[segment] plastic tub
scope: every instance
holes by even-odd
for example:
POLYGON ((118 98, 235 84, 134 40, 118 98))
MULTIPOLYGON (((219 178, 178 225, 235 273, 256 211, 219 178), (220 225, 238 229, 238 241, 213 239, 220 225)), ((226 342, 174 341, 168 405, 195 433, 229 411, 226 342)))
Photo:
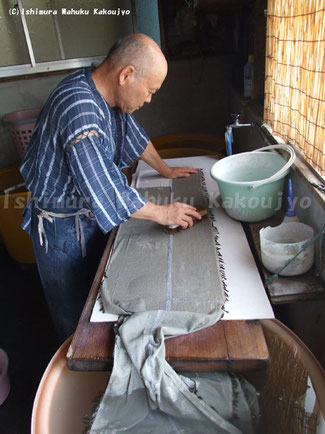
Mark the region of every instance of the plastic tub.
POLYGON ((246 222, 254 222, 263 220, 269 218, 281 207, 281 203, 285 177, 289 172, 291 166, 295 158, 295 154, 293 148, 287 145, 272 145, 255 151, 237 154, 223 158, 214 164, 211 169, 211 177, 217 181, 221 196, 224 208, 228 215, 234 219, 246 222), (290 152, 290 158, 288 162, 280 155, 276 153, 266 153, 261 151, 274 149, 284 149, 290 152))
POLYGON ((23 179, 17 166, 6 168, 0 170, 0 234, 9 253, 12 259, 21 263, 35 263, 35 258, 33 250, 31 238, 21 227, 23 219, 22 214, 24 207, 28 200, 31 194, 26 188, 22 186, 15 188, 23 183, 23 179), (12 187, 13 189, 7 192, 5 190, 12 187))
POLYGON ((307 271, 312 267, 314 259, 314 244, 312 243, 302 252, 282 271, 280 271, 304 246, 307 242, 313 238, 314 234, 314 230, 308 225, 298 222, 285 222, 275 227, 268 227, 260 229, 260 239, 261 255, 263 264, 270 272, 278 274, 282 276, 293 276, 302 274, 307 271))
POLYGON ((66 355, 71 341, 70 337, 59 349, 53 357, 42 378, 33 404, 31 434, 79 434, 84 432, 85 426, 83 419, 90 416, 98 398, 105 390, 108 382, 109 372, 86 372, 72 371, 67 368, 66 355))
POLYGON ((325 372, 315 357, 301 340, 292 331, 279 321, 267 319, 261 322, 270 354, 264 386, 261 391, 261 399, 264 405, 264 412, 265 422, 259 432, 267 434, 290 433, 310 433, 325 434, 325 426, 324 422, 325 412, 325 372))
POLYGON ((4 117, 4 121, 9 124, 12 136, 14 141, 16 145, 17 150, 22 160, 23 160, 25 151, 28 144, 30 140, 34 126, 41 109, 31 109, 27 110, 23 110, 14 112, 8 114, 4 117))
MULTIPOLYGON (((288 417, 303 400, 306 393, 315 394, 315 408, 319 408, 318 413, 320 419, 325 413, 325 376, 324 372, 315 358, 297 336, 277 320, 261 320, 263 328, 266 335, 270 356, 266 371, 246 372, 253 383, 261 393, 261 402, 267 399, 265 420, 261 420, 261 428, 258 432, 273 434, 280 432, 281 424, 285 420, 287 432, 304 432, 306 421, 303 417, 303 412, 296 411, 292 417, 288 417), (295 378, 301 376, 302 368, 306 370, 311 380, 311 386, 298 389, 294 387, 295 378), (295 367, 288 370, 288 361, 295 367)), ((81 434, 86 427, 82 419, 89 417, 101 394, 105 391, 109 376, 109 372, 80 372, 72 371, 67 368, 66 355, 71 341, 70 337, 59 349, 53 357, 41 379, 34 402, 32 414, 31 434, 81 434)), ((324 425, 318 425, 316 433, 324 434, 324 425)))

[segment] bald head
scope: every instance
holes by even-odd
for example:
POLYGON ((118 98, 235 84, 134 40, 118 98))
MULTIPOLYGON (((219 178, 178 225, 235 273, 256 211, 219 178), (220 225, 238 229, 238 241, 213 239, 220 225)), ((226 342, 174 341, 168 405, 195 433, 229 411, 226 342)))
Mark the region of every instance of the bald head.
POLYGON ((109 52, 105 60, 105 62, 109 69, 121 69, 128 65, 133 65, 135 69, 138 78, 142 78, 150 74, 156 68, 167 68, 167 62, 158 44, 151 38, 145 34, 135 33, 127 36, 115 43, 109 52))
POLYGON ((144 103, 150 103, 152 97, 160 88, 167 74, 168 67, 166 59, 157 43, 145 34, 133 34, 125 37, 116 43, 111 49, 103 63, 96 68, 92 73, 92 77, 98 91, 109 104, 112 107, 119 107, 123 113, 131 113, 143 106, 144 103))

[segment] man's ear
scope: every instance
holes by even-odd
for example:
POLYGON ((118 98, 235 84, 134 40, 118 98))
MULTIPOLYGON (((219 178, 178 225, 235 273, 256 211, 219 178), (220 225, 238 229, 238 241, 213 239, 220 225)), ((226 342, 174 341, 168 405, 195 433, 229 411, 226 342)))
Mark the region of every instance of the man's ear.
POLYGON ((132 65, 127 65, 120 71, 119 76, 119 83, 122 87, 123 86, 129 83, 135 76, 135 67, 132 65))

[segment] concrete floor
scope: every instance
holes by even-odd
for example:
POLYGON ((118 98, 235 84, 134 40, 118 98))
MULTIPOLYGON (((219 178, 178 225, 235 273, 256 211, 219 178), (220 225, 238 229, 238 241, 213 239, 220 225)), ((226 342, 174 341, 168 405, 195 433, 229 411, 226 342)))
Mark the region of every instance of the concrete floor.
POLYGON ((30 434, 32 407, 37 388, 43 373, 49 361, 59 346, 43 294, 37 270, 36 265, 21 265, 11 260, 4 246, 0 244, 0 347, 7 352, 9 359, 9 373, 11 388, 8 398, 0 407, 0 434, 30 434))

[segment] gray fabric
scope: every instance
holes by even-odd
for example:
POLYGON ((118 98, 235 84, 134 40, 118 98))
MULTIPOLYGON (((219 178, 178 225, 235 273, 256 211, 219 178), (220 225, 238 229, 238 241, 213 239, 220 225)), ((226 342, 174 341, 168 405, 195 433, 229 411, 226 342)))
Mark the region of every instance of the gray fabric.
MULTIPOLYGON (((209 313, 220 311, 225 300, 223 283, 220 275, 212 225, 208 219, 188 230, 182 231, 176 235, 169 235, 163 232, 157 223, 136 219, 130 219, 119 227, 108 269, 107 277, 102 284, 102 299, 105 312, 117 314, 129 314, 142 311, 162 309, 167 310, 209 313)), ((192 202, 196 205, 208 206, 203 195, 200 180, 200 173, 189 178, 173 180, 173 191, 175 200, 192 202)), ((138 189, 142 194, 158 204, 168 203, 171 193, 169 188, 138 189)))
MULTIPOLYGON (((165 359, 165 339, 197 331, 214 324, 221 318, 224 299, 223 284, 219 270, 212 226, 209 220, 176 235, 166 235, 156 223, 132 219, 120 226, 115 243, 107 274, 102 285, 103 303, 106 311, 129 316, 121 316, 115 342, 113 370, 105 393, 97 409, 89 432, 93 434, 122 432, 147 434, 158 433, 249 433, 253 432, 252 415, 258 412, 257 400, 253 388, 243 380, 225 373, 178 375, 165 359)), ((205 205, 199 175, 172 183, 175 200, 185 200, 186 192, 190 191, 195 204, 205 205)), ((170 193, 169 189, 157 188, 144 192, 162 203, 170 193)))
POLYGON ((217 314, 210 315, 186 312, 151 311, 137 313, 125 319, 119 329, 115 344, 114 365, 108 386, 97 410, 90 432, 91 434, 124 432, 148 434, 155 433, 184 433, 188 434, 209 433, 253 433, 252 416, 257 415, 258 409, 256 394, 253 388, 245 381, 225 373, 198 374, 178 375, 166 361, 164 339, 203 328, 219 319, 217 314))
POLYGON ((193 206, 197 205, 205 207, 208 207, 208 201, 203 192, 202 185, 203 172, 199 170, 196 174, 191 175, 190 177, 181 178, 173 179, 172 184, 173 202, 182 202, 187 203, 193 206))

